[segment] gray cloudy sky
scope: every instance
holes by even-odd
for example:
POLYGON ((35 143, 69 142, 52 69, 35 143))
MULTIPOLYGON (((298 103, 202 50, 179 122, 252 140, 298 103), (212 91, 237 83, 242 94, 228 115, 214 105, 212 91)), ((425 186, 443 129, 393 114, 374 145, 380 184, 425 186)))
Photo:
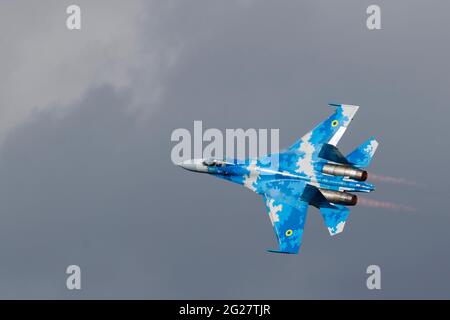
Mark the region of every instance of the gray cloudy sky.
POLYGON ((448 199, 448 135, 450 71, 449 54, 448 1, 377 1, 382 11, 382 31, 368 31, 365 24, 367 6, 374 1, 270 1, 266 0, 114 1, 76 1, 82 10, 82 31, 70 31, 65 28, 66 8, 72 1, 22 1, 3 0, 0 4, 0 71, 0 274, 0 298, 450 298, 450 244, 448 199), (332 111, 325 105, 331 101, 362 105, 339 147, 346 153, 373 134, 381 144, 370 170, 375 173, 417 181, 418 187, 377 183, 377 190, 366 198, 403 204, 417 209, 413 212, 359 206, 352 209, 344 234, 331 239, 316 209, 310 208, 300 255, 292 256, 269 254, 264 250, 275 247, 275 237, 260 197, 237 186, 207 176, 192 174, 172 165, 170 135, 175 128, 193 128, 193 120, 203 120, 204 128, 280 128, 280 147, 291 144, 332 111), (68 291, 65 286, 65 267, 74 263, 82 268, 82 291, 68 291), (367 265, 379 264, 382 271, 382 291, 370 291, 365 287, 367 265))

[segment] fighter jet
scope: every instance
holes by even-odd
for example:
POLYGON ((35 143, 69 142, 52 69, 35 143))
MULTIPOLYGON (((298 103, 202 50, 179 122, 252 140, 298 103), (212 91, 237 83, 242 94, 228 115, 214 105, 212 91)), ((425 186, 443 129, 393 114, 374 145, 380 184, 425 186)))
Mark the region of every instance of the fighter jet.
POLYGON ((322 122, 287 149, 275 154, 269 154, 259 158, 251 158, 243 160, 231 159, 193 159, 182 162, 180 166, 190 171, 206 173, 242 185, 263 197, 267 211, 278 241, 278 249, 267 251, 280 253, 295 254, 299 253, 308 206, 311 205, 319 209, 329 233, 333 236, 342 232, 349 215, 349 206, 357 205, 357 196, 350 192, 370 192, 374 190, 373 184, 364 182, 368 177, 368 173, 363 169, 369 165, 379 144, 374 138, 370 138, 345 157, 336 146, 353 118, 359 107, 354 105, 336 104, 328 104, 336 109, 332 115, 322 122))

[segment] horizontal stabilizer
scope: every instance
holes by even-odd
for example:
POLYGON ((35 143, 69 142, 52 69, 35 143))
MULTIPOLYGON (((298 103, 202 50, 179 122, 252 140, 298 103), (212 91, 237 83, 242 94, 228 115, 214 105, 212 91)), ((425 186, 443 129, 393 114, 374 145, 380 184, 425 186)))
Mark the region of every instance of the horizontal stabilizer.
POLYGON ((347 219, 349 215, 349 209, 342 205, 334 205, 335 207, 334 209, 330 208, 320 208, 320 211, 324 219, 324 221, 327 227, 329 232, 332 236, 342 232, 347 219))
POLYGON ((352 152, 346 157, 349 162, 356 167, 362 168, 367 167, 370 163, 372 159, 379 144, 376 140, 372 137, 362 144, 352 152))

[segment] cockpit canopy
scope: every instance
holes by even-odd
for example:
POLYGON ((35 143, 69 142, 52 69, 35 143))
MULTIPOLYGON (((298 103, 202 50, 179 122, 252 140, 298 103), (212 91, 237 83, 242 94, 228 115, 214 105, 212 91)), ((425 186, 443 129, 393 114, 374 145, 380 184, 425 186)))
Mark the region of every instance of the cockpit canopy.
POLYGON ((207 166, 208 167, 224 167, 226 164, 226 162, 221 160, 209 158, 203 161, 203 165, 207 166))

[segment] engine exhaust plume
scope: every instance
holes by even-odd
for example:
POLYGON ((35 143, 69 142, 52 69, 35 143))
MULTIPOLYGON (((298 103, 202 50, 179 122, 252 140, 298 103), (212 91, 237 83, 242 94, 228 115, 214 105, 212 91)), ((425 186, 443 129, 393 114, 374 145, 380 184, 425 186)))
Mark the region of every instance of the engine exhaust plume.
POLYGON ((358 205, 359 204, 368 207, 379 208, 398 211, 415 212, 417 211, 417 209, 412 207, 400 204, 393 203, 391 202, 381 201, 363 198, 359 197, 358 205))
POLYGON ((376 174, 370 174, 368 178, 375 182, 389 183, 399 185, 409 186, 413 186, 418 187, 419 185, 417 182, 409 180, 408 179, 395 177, 382 175, 376 174))

